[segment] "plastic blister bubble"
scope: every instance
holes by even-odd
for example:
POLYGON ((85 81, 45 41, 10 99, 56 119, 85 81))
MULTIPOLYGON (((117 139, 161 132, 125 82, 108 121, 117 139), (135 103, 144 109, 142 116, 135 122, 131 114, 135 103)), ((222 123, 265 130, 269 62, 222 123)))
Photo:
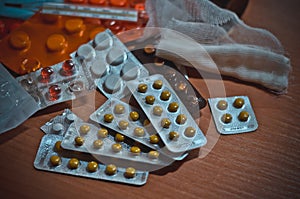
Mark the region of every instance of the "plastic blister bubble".
POLYGON ((168 82, 162 75, 154 75, 136 80, 128 81, 127 85, 132 94, 143 110, 162 139, 168 150, 175 153, 184 152, 191 146, 192 142, 195 142, 201 146, 206 145, 206 139, 202 132, 186 108, 168 82))
POLYGON ((59 173, 96 179, 129 184, 134 185, 142 185, 146 183, 148 176, 148 172, 144 171, 140 171, 136 170, 134 175, 131 177, 126 177, 126 168, 119 168, 116 164, 117 168, 116 173, 108 175, 106 171, 107 165, 98 162, 95 158, 88 154, 85 154, 72 151, 65 150, 62 148, 57 149, 55 145, 58 142, 62 140, 62 136, 50 134, 43 136, 34 162, 34 166, 36 169, 59 173), (94 164, 92 167, 93 170, 89 169, 88 165, 92 162, 92 160, 94 164), (71 164, 70 165, 70 161, 76 162, 71 164), (51 159, 52 157, 52 163, 50 159, 51 159))
POLYGON ((253 110, 249 98, 246 96, 233 96, 235 97, 213 98, 208 99, 209 104, 215 124, 219 133, 224 134, 234 134, 254 131, 258 128, 258 124, 253 110))

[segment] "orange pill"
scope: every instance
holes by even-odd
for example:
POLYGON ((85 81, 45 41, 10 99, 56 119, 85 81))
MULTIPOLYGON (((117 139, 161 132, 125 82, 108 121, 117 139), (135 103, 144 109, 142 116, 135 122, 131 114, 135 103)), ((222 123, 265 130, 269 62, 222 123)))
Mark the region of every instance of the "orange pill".
POLYGON ((26 32, 22 31, 15 31, 10 34, 9 42, 13 48, 20 50, 22 50, 26 49, 30 47, 30 43, 31 43, 29 35, 26 32))
POLYGON ((128 0, 110 0, 110 4, 113 6, 117 6, 122 7, 126 5, 127 1, 128 0))
POLYGON ((84 24, 82 19, 70 19, 66 21, 65 24, 65 29, 66 29, 68 33, 77 33, 81 31, 82 29, 83 31, 84 24))
POLYGON ((59 34, 53 34, 48 37, 46 42, 46 46, 49 51, 55 52, 62 51, 67 47, 67 43, 66 39, 63 35, 59 34))

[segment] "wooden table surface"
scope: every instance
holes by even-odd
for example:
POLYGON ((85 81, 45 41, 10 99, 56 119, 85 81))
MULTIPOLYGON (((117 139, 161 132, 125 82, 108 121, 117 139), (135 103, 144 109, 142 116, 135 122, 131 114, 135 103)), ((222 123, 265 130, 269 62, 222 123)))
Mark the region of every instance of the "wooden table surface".
MULTIPOLYGON (((293 70, 290 76, 288 94, 278 96, 252 86, 228 80, 224 81, 227 96, 244 95, 249 96, 255 111, 259 125, 257 132, 236 135, 224 136, 217 134, 214 126, 210 125, 211 114, 207 105, 201 112, 200 128, 208 135, 208 144, 200 150, 194 150, 184 161, 176 162, 171 166, 150 174, 147 183, 143 186, 138 187, 46 172, 36 170, 32 165, 41 139, 44 134, 39 130, 40 126, 56 115, 61 113, 64 108, 71 108, 70 102, 60 104, 46 109, 37 113, 20 126, 0 136, 0 179, 0 198, 7 198, 157 198, 300 198, 300 108, 299 104, 300 98, 299 88, 300 84, 300 55, 300 33, 299 13, 300 4, 298 0, 277 1, 269 0, 251 0, 242 18, 248 25, 264 28, 272 32, 283 44, 291 59, 293 70), (215 146, 212 141, 216 141, 215 146)), ((192 83, 206 98, 210 97, 203 79, 191 79, 192 83)), ((96 106, 100 105, 106 100, 102 95, 96 94, 96 106)))

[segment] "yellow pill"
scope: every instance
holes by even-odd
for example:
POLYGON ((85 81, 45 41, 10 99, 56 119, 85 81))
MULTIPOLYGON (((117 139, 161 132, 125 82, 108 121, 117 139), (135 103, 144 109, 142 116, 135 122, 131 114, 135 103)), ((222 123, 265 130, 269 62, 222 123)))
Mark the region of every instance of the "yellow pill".
POLYGON ((187 127, 184 132, 184 135, 188 137, 194 137, 196 133, 196 129, 192 127, 187 127))
POLYGON ((134 135, 140 137, 144 136, 145 134, 145 130, 144 129, 140 127, 136 127, 134 130, 134 135))
POLYGON ((94 148, 96 149, 100 149, 103 145, 103 141, 101 140, 95 140, 93 143, 94 148))
POLYGON ((145 101, 146 103, 151 105, 154 104, 155 100, 155 97, 151 95, 149 95, 145 97, 145 101))
POLYGON ((75 144, 78 146, 82 146, 84 142, 84 138, 79 136, 78 135, 75 139, 75 144))
POLYGON ((115 165, 111 164, 110 164, 106 166, 105 173, 108 175, 112 175, 116 174, 117 170, 117 167, 115 165))
POLYGON ((80 161, 76 158, 71 158, 68 163, 68 167, 71 169, 77 169, 79 167, 80 161))
POLYGON ((57 166, 61 164, 61 158, 59 156, 55 155, 54 155, 50 157, 50 162, 53 166, 57 166))
POLYGON ((117 133, 115 136, 115 141, 118 142, 123 142, 125 139, 124 135, 117 133))
POLYGON ((132 167, 128 167, 127 169, 126 167, 126 170, 124 174, 125 177, 128 178, 134 178, 136 174, 136 170, 132 167))
POLYGON ((112 150, 115 152, 120 152, 122 149, 122 145, 118 143, 116 143, 112 145, 112 150))
POLYGON ((139 84, 138 87, 138 92, 143 93, 145 93, 146 92, 148 87, 147 84, 141 83, 143 84, 139 84))
POLYGON ((108 130, 104 128, 100 128, 98 131, 98 136, 101 138, 106 138, 108 135, 108 130))
POLYGON ((87 170, 90 172, 96 172, 98 169, 98 163, 94 161, 90 161, 92 162, 89 162, 87 166, 87 170))
POLYGON ((162 107, 160 106, 154 106, 153 109, 153 114, 157 116, 161 116, 163 111, 162 107))
POLYGON ((222 115, 221 120, 223 123, 227 124, 231 122, 232 120, 232 115, 228 113, 226 113, 222 115))
POLYGON ((187 121, 187 117, 183 114, 179 114, 176 118, 176 123, 179 124, 183 124, 187 121))
POLYGON ((119 104, 115 105, 114 109, 114 113, 117 114, 123 114, 125 111, 125 107, 123 105, 119 104))
POLYGON ((164 128, 169 128, 171 124, 171 121, 167 118, 163 118, 161 121, 161 126, 164 128))
POLYGON ((176 102, 171 102, 168 107, 168 111, 172 112, 176 112, 178 110, 179 106, 180 105, 176 102))
POLYGON ((242 98, 236 98, 233 104, 233 105, 235 108, 239 108, 243 107, 244 103, 244 99, 242 98))
POLYGON ((171 131, 169 134, 169 139, 173 141, 176 141, 179 137, 179 133, 174 131, 171 131))
POLYGON ((121 120, 120 122, 119 120, 118 127, 122 130, 126 130, 128 127, 129 126, 129 122, 125 120, 121 120))
POLYGON ((161 92, 160 99, 164 101, 170 100, 169 99, 171 96, 171 92, 167 90, 165 90, 161 92))
POLYGON ((153 84, 152 85, 154 89, 161 89, 163 85, 163 81, 161 80, 155 80, 153 84))
POLYGON ((139 113, 135 111, 131 111, 133 112, 130 112, 130 117, 132 121, 137 121, 139 118, 139 113))
POLYGON ((80 133, 85 134, 87 134, 90 130, 90 126, 85 124, 83 125, 81 125, 80 128, 80 133))
POLYGON ((63 35, 59 34, 54 34, 50 35, 47 39, 46 43, 46 47, 47 47, 49 51, 58 52, 58 51, 62 51, 67 47, 67 43, 65 37, 63 35))
POLYGON ((55 151, 58 151, 56 152, 62 151, 61 142, 63 141, 57 141, 55 144, 55 151))
POLYGON ((104 121, 108 123, 111 123, 113 121, 114 117, 112 114, 105 114, 104 117, 104 121))
POLYGON ((218 100, 217 107, 219 110, 223 110, 227 109, 228 105, 227 101, 223 100, 220 100, 219 102, 218 100))
POLYGON ((239 115, 238 114, 238 119, 243 122, 246 122, 247 121, 249 117, 249 113, 246 111, 241 111, 239 115))
POLYGON ((158 159, 159 155, 159 152, 157 151, 151 151, 148 153, 148 157, 151 159, 158 159))
POLYGON ((77 33, 81 31, 82 29, 83 31, 84 25, 83 20, 81 19, 70 19, 66 21, 65 24, 65 29, 66 29, 68 33, 77 33))
POLYGON ((134 155, 136 156, 140 154, 141 153, 141 149, 140 148, 136 146, 132 146, 130 149, 130 152, 134 155))
POLYGON ((154 134, 150 136, 150 143, 153 144, 158 144, 159 140, 160 140, 158 135, 154 134))

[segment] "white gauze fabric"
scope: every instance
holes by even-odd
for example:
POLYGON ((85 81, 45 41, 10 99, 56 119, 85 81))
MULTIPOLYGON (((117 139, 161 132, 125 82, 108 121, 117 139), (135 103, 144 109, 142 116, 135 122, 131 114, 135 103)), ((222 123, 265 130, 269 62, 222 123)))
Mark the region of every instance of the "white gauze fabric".
MULTIPOLYGON (((259 84, 273 91, 281 94, 286 93, 288 85, 288 78, 291 67, 289 58, 285 56, 285 52, 281 44, 275 36, 267 30, 250 27, 240 20, 236 14, 228 10, 220 8, 208 0, 148 0, 146 3, 146 9, 149 15, 149 19, 147 27, 159 27, 171 29, 179 32, 192 38, 202 46, 216 64, 220 73, 226 75, 246 81, 259 84)), ((165 34, 162 34, 157 49, 156 55, 171 60, 177 64, 193 67, 197 67, 201 70, 205 70, 210 71, 210 66, 207 66, 201 62, 201 55, 198 60, 194 58, 192 66, 190 61, 182 58, 187 52, 197 54, 200 50, 194 46, 188 46, 185 42, 169 36, 165 34), (177 49, 175 54, 168 51, 162 50, 167 48, 177 49)))

